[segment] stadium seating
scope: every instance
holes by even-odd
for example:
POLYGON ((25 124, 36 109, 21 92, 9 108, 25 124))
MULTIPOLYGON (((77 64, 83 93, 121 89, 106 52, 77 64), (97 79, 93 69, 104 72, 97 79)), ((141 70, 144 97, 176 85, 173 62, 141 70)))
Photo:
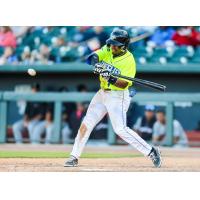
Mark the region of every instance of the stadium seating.
POLYGON ((146 47, 141 47, 136 49, 132 51, 137 61, 141 64, 147 64, 145 63, 148 62, 151 63, 158 63, 162 64, 169 63, 177 63, 184 64, 189 62, 192 63, 200 63, 200 48, 197 48, 196 51, 193 47, 189 46, 185 46, 183 47, 178 47, 170 48, 172 47, 161 48, 157 48, 153 49, 146 47), (145 62, 142 62, 144 61, 140 58, 144 58, 145 60, 146 62, 145 62))
POLYGON ((191 57, 191 62, 196 63, 200 63, 200 47, 198 47, 194 53, 193 57, 191 57))
MULTIPOLYGON (((80 39, 81 35, 88 35, 89 39, 92 31, 92 27, 86 27, 84 31, 78 28, 80 27, 64 26, 58 27, 35 27, 26 33, 25 37, 18 38, 18 44, 16 49, 14 53, 17 57, 20 63, 22 53, 28 49, 30 52, 35 51, 39 51, 41 44, 47 45, 50 49, 50 55, 49 59, 55 62, 69 62, 71 61, 84 60, 79 57, 84 57, 86 53, 90 52, 89 48, 87 45, 87 36, 84 40, 80 39), (63 37, 66 43, 65 47, 61 46, 56 46, 55 44, 58 37, 63 37), (71 42, 77 43, 76 46, 67 44, 71 42)), ((189 63, 200 63, 200 47, 195 48, 191 46, 177 46, 155 47, 151 47, 144 41, 135 45, 135 43, 130 45, 130 51, 134 54, 136 61, 141 64, 152 63, 162 64, 171 63, 178 63, 182 64, 189 63)), ((109 35, 114 27, 108 26, 109 27, 104 27, 104 31, 109 35)), ((4 49, 0 46, 0 57, 3 53, 4 49)), ((133 36, 132 29, 131 27, 127 28, 132 36, 133 36)), ((199 31, 199 27, 195 27, 196 30, 199 31)))

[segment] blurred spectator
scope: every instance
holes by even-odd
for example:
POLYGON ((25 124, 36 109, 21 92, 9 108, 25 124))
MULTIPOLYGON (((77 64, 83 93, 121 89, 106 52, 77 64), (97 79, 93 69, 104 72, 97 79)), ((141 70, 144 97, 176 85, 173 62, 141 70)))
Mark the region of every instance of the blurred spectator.
MULTIPOLYGON (((67 103, 63 103, 63 112, 62 119, 63 123, 62 128, 62 140, 63 144, 67 144, 71 142, 71 137, 70 139, 72 132, 69 122, 69 119, 72 113, 76 110, 76 106, 75 102, 65 102, 67 103)), ((69 91, 67 87, 68 86, 62 86, 59 90, 59 91, 64 92, 65 92, 69 91)))
POLYGON ((77 87, 77 91, 80 92, 88 92, 87 86, 83 84, 79 84, 77 87))
POLYGON ((36 124, 33 133, 33 143, 40 143, 41 138, 44 133, 45 133, 45 143, 47 144, 51 142, 51 138, 53 133, 53 103, 49 103, 51 104, 47 104, 46 107, 45 119, 36 124))
POLYGON ((11 28, 16 38, 23 37, 25 36, 32 27, 30 26, 11 26, 11 28))
MULTIPOLYGON (((43 134, 45 134, 45 144, 49 144, 51 143, 54 132, 54 126, 53 115, 54 105, 53 103, 49 103, 46 108, 45 119, 37 124, 35 127, 33 134, 33 142, 37 144, 40 143, 41 139, 43 134)), ((61 127, 62 129, 62 142, 65 144, 69 143, 69 137, 71 133, 68 122, 68 117, 66 113, 64 113, 62 117, 61 127)))
MULTIPOLYGON (((69 136, 74 139, 77 133, 78 129, 80 126, 82 119, 85 114, 87 105, 86 103, 76 103, 76 104, 68 102, 69 103, 64 104, 65 106, 65 112, 69 118, 69 125, 72 131, 71 135, 69 136)), ((79 92, 83 92, 83 93, 88 91, 87 88, 87 86, 83 84, 79 84, 77 87, 77 91, 79 92)))
POLYGON ((77 43, 82 42, 89 39, 90 37, 91 39, 92 33, 90 30, 90 27, 88 26, 77 26, 76 25, 75 30, 73 37, 73 41, 77 42, 79 42, 77 43))
POLYGON ((124 26, 126 27, 122 27, 129 32, 131 38, 133 38, 143 34, 147 34, 148 32, 149 36, 149 37, 146 38, 130 44, 129 48, 131 49, 135 49, 137 47, 142 46, 146 46, 146 44, 150 37, 155 31, 157 27, 155 26, 124 26))
MULTIPOLYGON (((52 137, 54 133, 54 120, 53 122, 54 114, 54 105, 53 103, 49 103, 46 107, 46 110, 45 119, 36 125, 33 135, 34 139, 34 143, 38 144, 41 140, 41 138, 45 133, 45 144, 50 144, 52 140, 52 137)), ((69 127, 69 122, 68 112, 66 112, 69 105, 71 106, 71 104, 69 103, 63 105, 64 109, 63 110, 61 126, 62 136, 62 143, 66 144, 70 143, 70 138, 71 130, 69 127), (68 106, 67 107, 67 108, 64 107, 68 106)), ((67 87, 62 87, 61 90, 62 92, 68 90, 67 87)), ((73 104, 72 107, 73 109, 73 104)))
POLYGON ((67 86, 61 86, 58 91, 61 92, 68 92, 69 90, 67 86))
POLYGON ((75 59, 80 61, 84 60, 84 56, 89 54, 90 52, 91 54, 91 47, 92 49, 94 45, 96 48, 96 45, 99 41, 94 38, 93 39, 94 34, 92 30, 92 27, 86 26, 76 26, 73 35, 71 38, 71 41, 69 43, 70 46, 75 48, 76 46, 79 56, 75 59))
POLYGON ((11 29, 9 26, 4 26, 0 27, 0 46, 5 47, 10 47, 15 48, 16 46, 16 38, 11 29))
MULTIPOLYGON (((23 132, 26 128, 28 130, 29 138, 30 138, 30 142, 34 142, 33 133, 36 126, 43 118, 45 109, 44 104, 37 102, 29 102, 26 104, 25 113, 23 119, 18 121, 13 124, 13 132, 16 143, 22 143, 23 141, 22 134, 23 136, 23 132)), ((40 89, 40 88, 39 84, 33 84, 32 87, 32 92, 35 93, 39 91, 40 89)))
MULTIPOLYGON (((84 62, 86 55, 99 48, 105 43, 111 28, 116 28, 118 27, 88 26, 60 27, 56 26, 11 26, 13 27, 3 26, 0 29, 0 64, 14 64, 19 63, 27 65, 28 64, 40 64, 49 65, 53 63, 61 63, 75 61, 84 62), (12 48, 13 53, 7 55, 10 50, 4 49, 7 47, 12 48)), ((176 27, 162 26, 158 27, 152 26, 126 26, 122 28, 127 30, 132 38, 143 34, 150 33, 146 38, 130 44, 129 48, 136 51, 136 57, 141 58, 142 62, 146 60, 142 57, 146 57, 150 58, 153 51, 152 47, 170 47, 166 49, 170 56, 173 54, 174 50, 171 46, 178 45, 190 45, 195 47, 200 45, 200 34, 197 28, 188 26, 175 28, 176 27), (148 55, 144 52, 147 51, 148 55)))
POLYGON ((65 56, 66 52, 71 50, 71 49, 67 44, 65 40, 64 36, 59 36, 57 37, 53 37, 51 41, 52 43, 52 47, 51 51, 50 56, 49 58, 55 62, 58 63, 62 62, 62 57, 65 56))
POLYGON ((200 121, 197 122, 197 127, 195 129, 196 131, 200 131, 200 121))
POLYGON ((51 62, 49 60, 50 52, 50 48, 47 46, 49 45, 43 44, 42 43, 39 49, 39 53, 37 55, 37 60, 38 64, 50 64, 51 62))
MULTIPOLYGON (((153 143, 157 145, 162 145, 165 143, 166 129, 166 121, 165 112, 162 110, 158 110, 156 113, 156 117, 157 121, 155 123, 153 127, 153 143)), ((173 137, 173 142, 175 147, 187 147, 188 145, 188 140, 186 135, 181 125, 178 121, 174 119, 173 122, 173 132, 174 130, 173 137)))
POLYGON ((34 64, 35 60, 34 57, 36 57, 32 55, 34 54, 31 54, 30 50, 26 50, 28 51, 24 51, 21 55, 21 63, 26 65, 33 64, 34 64))
POLYGON ((74 138, 75 138, 75 137, 77 133, 83 118, 86 112, 86 108, 83 103, 77 103, 76 106, 76 110, 73 112, 72 113, 70 116, 69 120, 70 126, 72 130, 72 132, 71 137, 74 138))
POLYGON ((107 39, 109 35, 104 31, 104 27, 102 26, 94 26, 91 31, 88 31, 87 36, 86 35, 84 42, 85 40, 85 44, 81 47, 84 47, 84 50, 85 52, 81 54, 85 55, 87 53, 91 53, 89 52, 94 51, 98 49, 102 46, 106 44, 106 39, 107 39))
MULTIPOLYGON (((66 116, 66 119, 69 120, 69 117, 73 111, 74 112, 76 109, 76 103, 74 102, 63 102, 63 117, 66 116)), ((69 90, 67 86, 63 86, 59 88, 59 91, 62 92, 68 92, 69 90)))
POLYGON ((133 128, 143 139, 147 141, 151 141, 152 140, 153 126, 156 121, 155 112, 154 114, 155 108, 153 105, 146 105, 145 107, 145 111, 144 116, 138 118, 133 128))
POLYGON ((3 54, 0 58, 0 65, 7 64, 16 64, 18 63, 18 59, 14 52, 14 49, 11 47, 6 47, 4 48, 4 52, 3 54))
POLYGON ((108 114, 106 114, 104 118, 98 123, 92 132, 91 136, 90 134, 90 139, 105 139, 107 138, 108 122, 108 114))
POLYGON ((102 46, 106 44, 106 41, 109 36, 105 31, 103 26, 94 26, 93 28, 94 34, 93 32, 94 36, 92 37, 97 37, 98 41, 99 39, 100 46, 102 46))
POLYGON ((143 114, 141 107, 138 105, 139 104, 135 102, 131 102, 130 107, 127 113, 127 124, 128 126, 133 128, 135 123, 136 123, 137 119, 141 116, 143 116, 144 112, 143 114))
POLYGON ((65 38, 63 36, 59 36, 55 41, 54 45, 55 47, 59 47, 66 46, 65 38))
POLYGON ((31 52, 30 48, 28 46, 24 48, 24 50, 21 56, 21 63, 24 64, 50 64, 54 63, 50 60, 50 48, 49 46, 45 44, 41 44, 39 48, 39 52, 38 50, 34 50, 31 52))
POLYGON ((69 124, 69 117, 67 113, 63 113, 62 118, 62 133, 61 131, 62 135, 62 143, 65 144, 69 144, 71 140, 71 137, 70 139, 72 131, 69 124))
POLYGON ((200 33, 193 28, 195 27, 188 26, 186 27, 179 27, 177 31, 175 33, 172 38, 176 45, 182 46, 183 45, 190 45, 195 47, 200 44, 200 33))
POLYGON ((131 33, 129 34, 133 37, 144 33, 151 33, 153 34, 158 27, 156 26, 127 26, 123 27, 129 32, 131 33))
POLYGON ((166 45, 170 42, 172 42, 172 37, 175 31, 172 27, 165 26, 161 26, 157 28, 154 33, 151 37, 149 41, 148 40, 148 45, 152 46, 153 47, 161 47, 168 46, 166 45))

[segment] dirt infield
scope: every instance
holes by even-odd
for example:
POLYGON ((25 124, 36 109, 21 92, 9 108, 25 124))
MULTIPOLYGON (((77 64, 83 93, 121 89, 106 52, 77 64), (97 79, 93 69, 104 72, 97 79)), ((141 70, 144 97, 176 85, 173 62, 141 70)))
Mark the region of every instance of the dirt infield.
MULTIPOLYGON (((170 171, 200 171, 200 149, 191 148, 185 149, 162 148, 163 163, 162 168, 157 169, 153 167, 151 161, 143 156, 117 158, 81 158, 78 167, 72 168, 68 168, 62 167, 66 159, 64 158, 0 158, 0 171, 3 172, 19 171, 22 172, 69 172, 73 171, 84 172, 125 172, 137 172, 135 171, 144 172, 148 172, 153 171, 157 172, 170 171)), ((59 151, 70 152, 72 146, 67 147, 62 145, 48 145, 50 146, 41 145, 37 146, 25 145, 18 146, 14 145, 0 145, 0 151, 7 151, 11 150, 22 151, 37 151, 41 150, 46 151, 59 151)), ((138 153, 129 146, 103 146, 97 147, 93 146, 89 146, 85 148, 85 152, 99 153, 99 152, 120 153, 132 153, 138 155, 138 153)))

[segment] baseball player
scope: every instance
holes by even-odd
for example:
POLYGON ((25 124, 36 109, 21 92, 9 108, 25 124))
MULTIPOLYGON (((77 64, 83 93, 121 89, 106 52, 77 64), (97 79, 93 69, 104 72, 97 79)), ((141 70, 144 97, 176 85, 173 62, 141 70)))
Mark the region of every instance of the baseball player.
POLYGON ((64 167, 73 167, 78 165, 78 160, 93 129, 104 116, 108 112, 115 133, 119 135, 122 139, 131 145, 143 154, 151 159, 155 167, 161 167, 161 157, 159 149, 151 146, 147 143, 135 132, 131 129, 127 127, 126 122, 126 113, 129 107, 131 100, 129 89, 133 82, 118 78, 117 78, 111 74, 115 73, 119 73, 125 76, 134 77, 136 73, 136 66, 134 58, 132 54, 127 50, 130 39, 128 33, 124 30, 118 29, 114 29, 109 38, 106 42, 105 46, 91 54, 88 58, 88 63, 94 66, 94 73, 99 74, 100 84, 100 90, 96 93, 91 102, 89 106, 85 117, 84 117, 80 127, 78 131, 70 158, 65 162, 64 167))

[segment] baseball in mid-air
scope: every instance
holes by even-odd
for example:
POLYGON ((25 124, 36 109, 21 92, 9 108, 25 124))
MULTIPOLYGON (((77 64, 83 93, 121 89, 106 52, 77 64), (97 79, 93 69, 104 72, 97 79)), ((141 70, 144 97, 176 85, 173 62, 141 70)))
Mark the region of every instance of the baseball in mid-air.
POLYGON ((35 70, 31 68, 29 68, 28 71, 27 71, 30 76, 35 76, 36 74, 36 70, 35 70))

